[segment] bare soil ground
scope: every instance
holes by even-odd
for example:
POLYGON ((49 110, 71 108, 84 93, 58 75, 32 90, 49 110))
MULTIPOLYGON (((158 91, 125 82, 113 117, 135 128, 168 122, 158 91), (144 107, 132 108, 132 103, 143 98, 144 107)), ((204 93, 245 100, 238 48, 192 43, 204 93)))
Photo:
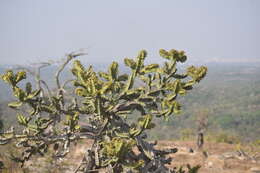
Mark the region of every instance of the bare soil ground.
MULTIPOLYGON (((219 143, 206 143, 203 148, 203 151, 196 151, 196 146, 195 142, 184 142, 176 141, 178 142, 166 141, 160 141, 158 145, 163 148, 172 147, 174 146, 180 150, 177 153, 170 155, 173 159, 172 163, 171 163, 170 167, 176 167, 183 166, 187 163, 193 166, 197 165, 201 165, 200 173, 251 173, 251 168, 256 168, 260 170, 260 158, 256 160, 251 159, 244 156, 240 156, 237 152, 237 146, 233 144, 219 143), (193 153, 188 150, 195 149, 193 153)), ((252 148, 250 152, 248 148, 246 153, 249 155, 259 154, 259 148, 252 148)))
MULTIPOLYGON (((257 159, 251 159, 250 156, 260 155, 260 148, 243 148, 245 153, 248 157, 237 154, 238 146, 233 144, 219 143, 205 143, 202 151, 196 150, 196 146, 195 142, 185 141, 159 141, 157 148, 178 148, 178 152, 170 155, 173 159, 172 163, 168 167, 177 167, 184 166, 188 163, 192 166, 201 165, 201 170, 200 168, 199 173, 257 173, 257 168, 260 173, 260 157, 254 157, 257 159), (193 152, 190 152, 192 148, 193 152)), ((5 157, 8 155, 8 148, 4 148, 0 146, 0 161, 4 161, 6 169, 0 171, 0 173, 20 173, 24 172, 31 173, 29 172, 38 173, 69 173, 73 172, 80 163, 87 145, 90 146, 92 142, 90 141, 82 141, 75 146, 72 146, 71 151, 65 159, 56 163, 51 157, 43 158, 35 158, 32 160, 27 162, 24 169, 19 168, 18 165, 12 162, 5 157)))

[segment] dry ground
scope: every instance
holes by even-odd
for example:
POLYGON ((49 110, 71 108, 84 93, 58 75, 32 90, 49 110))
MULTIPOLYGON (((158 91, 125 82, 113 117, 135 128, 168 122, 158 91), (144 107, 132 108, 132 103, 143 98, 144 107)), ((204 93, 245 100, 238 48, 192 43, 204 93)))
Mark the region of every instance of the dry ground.
MULTIPOLYGON (((159 141, 159 147, 166 148, 170 146, 175 146, 180 150, 175 154, 170 155, 175 159, 172 162, 171 166, 182 166, 189 162, 193 166, 197 165, 201 165, 200 173, 251 173, 251 168, 259 168, 260 172, 260 157, 258 161, 243 157, 237 157, 237 152, 238 146, 233 144, 219 143, 206 143, 203 148, 203 151, 194 151, 193 153, 189 152, 190 148, 195 149, 197 148, 194 142, 182 142, 178 141, 174 142, 170 141, 159 141), (205 155, 206 152, 207 158, 205 155), (203 153, 204 150, 204 155, 203 153)), ((259 148, 245 148, 247 153, 250 155, 255 154, 259 154, 259 148)))
MULTIPOLYGON (((174 167, 185 166, 187 162, 192 166, 201 165, 200 173, 258 173, 251 170, 258 168, 260 173, 260 158, 253 160, 242 156, 236 157, 237 152, 236 151, 239 147, 233 144, 219 143, 206 143, 204 146, 203 151, 196 151, 196 146, 194 142, 186 141, 158 141, 158 148, 171 148, 176 147, 179 151, 175 154, 169 155, 174 159, 169 167, 174 167), (190 152, 190 148, 194 150, 194 152, 190 152)), ((43 173, 68 173, 72 172, 77 166, 80 162, 84 152, 85 146, 91 145, 91 141, 83 141, 74 146, 72 146, 71 151, 72 151, 66 158, 66 159, 58 163, 53 161, 50 156, 46 158, 35 158, 31 161, 26 164, 27 169, 22 169, 17 166, 17 164, 10 162, 6 157, 10 151, 10 147, 4 147, 0 146, 0 161, 4 161, 6 164, 6 169, 1 171, 0 173, 20 173, 24 172, 43 173)), ((247 154, 251 155, 256 154, 260 154, 259 148, 243 148, 247 154)))

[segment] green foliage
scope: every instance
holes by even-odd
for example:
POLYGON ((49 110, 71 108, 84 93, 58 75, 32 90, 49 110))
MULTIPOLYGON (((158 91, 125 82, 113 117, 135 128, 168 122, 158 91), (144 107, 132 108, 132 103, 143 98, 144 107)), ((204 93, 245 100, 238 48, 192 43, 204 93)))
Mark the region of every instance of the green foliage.
MULTIPOLYGON (((93 169, 111 168, 113 172, 127 172, 168 171, 175 172, 169 169, 164 165, 172 161, 165 155, 176 152, 175 149, 166 151, 162 151, 154 149, 154 145, 145 141, 146 135, 146 131, 155 128, 154 118, 161 118, 168 120, 170 116, 181 113, 181 105, 177 98, 185 95, 188 91, 192 89, 194 84, 200 82, 205 76, 207 72, 207 68, 203 66, 198 68, 193 66, 189 67, 184 74, 177 74, 177 64, 185 62, 187 58, 183 51, 172 50, 168 51, 161 49, 159 52, 161 56, 167 60, 163 66, 156 64, 144 64, 148 53, 144 50, 140 51, 136 58, 131 59, 127 57, 124 61, 126 66, 130 67, 130 74, 119 74, 119 64, 113 61, 106 72, 95 72, 91 66, 85 68, 80 61, 75 60, 71 71, 74 76, 73 84, 75 88, 74 95, 67 96, 59 84, 55 95, 44 96, 43 88, 33 91, 31 83, 27 83, 25 89, 23 89, 17 85, 21 80, 26 78, 26 73, 9 71, 2 75, 2 79, 10 85, 17 100, 9 104, 10 108, 18 109, 22 106, 29 106, 32 110, 26 114, 17 114, 17 119, 20 125, 24 126, 23 133, 18 135, 13 130, 1 135, 0 141, 4 144, 14 139, 18 140, 17 143, 27 149, 23 152, 22 157, 13 157, 19 162, 23 163, 35 154, 44 155, 50 146, 54 145, 56 149, 55 157, 64 157, 69 151, 70 142, 83 138, 89 138, 94 140, 93 147, 86 152, 85 160, 89 160, 87 165, 81 165, 83 171, 87 172, 93 169), (130 124, 125 120, 129 116, 134 116, 133 111, 138 111, 136 122, 130 124), (84 126, 79 125, 80 116, 88 118, 88 125, 84 126), (134 152, 135 146, 141 154, 134 152), (136 81, 141 82, 141 84, 136 85, 136 81), (65 115, 66 119, 62 119, 65 115)), ((74 57, 78 55, 69 55, 65 65, 74 57)), ((196 172, 197 168, 188 168, 194 172, 196 172)))
POLYGON ((216 143, 221 143, 236 144, 241 143, 241 139, 237 136, 230 133, 228 133, 224 131, 220 131, 218 132, 210 133, 206 136, 206 140, 209 141, 218 142, 216 143))
POLYGON ((258 139, 254 141, 253 144, 254 145, 258 147, 260 147, 260 139, 258 139))
MULTIPOLYGON (((187 165, 188 173, 197 173, 201 166, 199 166, 191 167, 188 163, 187 165)), ((178 173, 185 173, 185 170, 183 170, 183 167, 180 167, 177 172, 178 173)))
POLYGON ((181 140, 194 140, 195 135, 193 130, 189 128, 185 128, 181 130, 181 140))

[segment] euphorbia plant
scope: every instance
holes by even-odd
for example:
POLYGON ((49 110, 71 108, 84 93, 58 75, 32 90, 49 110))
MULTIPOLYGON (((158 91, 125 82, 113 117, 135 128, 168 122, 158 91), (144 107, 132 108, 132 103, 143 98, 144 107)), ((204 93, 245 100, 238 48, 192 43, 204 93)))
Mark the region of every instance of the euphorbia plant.
MULTIPOLYGON (((145 59, 148 53, 144 50, 140 51, 135 59, 125 58, 124 61, 125 65, 130 68, 130 74, 123 74, 119 73, 119 65, 116 61, 111 64, 106 72, 95 72, 91 66, 85 68, 79 60, 75 60, 71 71, 74 77, 73 82, 74 90, 74 94, 70 94, 66 93, 64 87, 67 82, 60 84, 59 75, 66 65, 80 54, 69 54, 66 61, 57 72, 56 77, 57 88, 51 92, 48 88, 40 87, 33 91, 31 83, 27 83, 24 90, 18 85, 20 81, 26 79, 26 72, 22 71, 15 73, 11 70, 2 75, 2 79, 10 85, 17 100, 9 104, 10 108, 18 109, 23 106, 29 106, 30 110, 26 113, 16 115, 19 123, 24 129, 21 134, 17 134, 12 130, 2 134, 0 139, 1 145, 14 141, 25 150, 20 157, 14 156, 14 159, 22 163, 31 158, 32 155, 38 153, 43 156, 52 145, 55 152, 55 157, 60 158, 64 157, 68 154, 71 142, 85 138, 93 140, 93 145, 89 148, 87 148, 81 163, 75 172, 89 172, 103 170, 110 172, 177 172, 177 170, 170 170, 165 165, 171 163, 171 158, 166 158, 167 154, 176 152, 178 149, 158 150, 154 148, 155 143, 150 143, 144 140, 147 138, 146 131, 155 127, 154 118, 162 118, 167 120, 171 116, 180 113, 181 105, 177 99, 179 95, 184 96, 188 90, 192 89, 194 84, 199 82, 206 74, 207 68, 203 66, 198 68, 193 66, 187 68, 183 74, 177 73, 177 65, 186 61, 187 57, 183 51, 172 50, 168 51, 161 49, 159 52, 160 56, 166 60, 163 65, 155 64, 145 64, 145 59), (136 122, 130 124, 127 120, 127 116, 135 116, 136 122), (82 117, 87 119, 85 125, 80 125, 79 121, 82 117), (48 92, 43 91, 47 88, 48 92)), ((189 168, 190 172, 199 168, 189 168)), ((46 82, 42 81, 46 87, 46 82)), ((178 172, 182 172, 181 168, 178 172)))

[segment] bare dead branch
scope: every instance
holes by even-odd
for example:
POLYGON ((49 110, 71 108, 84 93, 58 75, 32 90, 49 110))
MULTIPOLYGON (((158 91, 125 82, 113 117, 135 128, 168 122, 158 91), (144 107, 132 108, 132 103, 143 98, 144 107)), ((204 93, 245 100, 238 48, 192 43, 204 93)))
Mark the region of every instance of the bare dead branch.
POLYGON ((47 84, 44 80, 40 80, 40 84, 41 82, 45 87, 47 91, 49 99, 51 99, 51 95, 52 97, 51 91, 48 85, 47 84))

